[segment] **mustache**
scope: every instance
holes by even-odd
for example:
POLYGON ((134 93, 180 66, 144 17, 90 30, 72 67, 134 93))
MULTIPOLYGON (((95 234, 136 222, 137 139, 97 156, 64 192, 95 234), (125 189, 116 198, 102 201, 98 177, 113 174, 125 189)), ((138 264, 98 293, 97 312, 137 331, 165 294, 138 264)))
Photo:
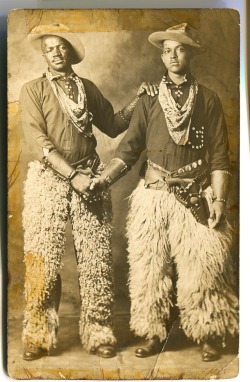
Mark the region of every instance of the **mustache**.
POLYGON ((55 62, 60 60, 60 61, 64 60, 64 57, 62 56, 57 56, 53 58, 52 62, 55 62))

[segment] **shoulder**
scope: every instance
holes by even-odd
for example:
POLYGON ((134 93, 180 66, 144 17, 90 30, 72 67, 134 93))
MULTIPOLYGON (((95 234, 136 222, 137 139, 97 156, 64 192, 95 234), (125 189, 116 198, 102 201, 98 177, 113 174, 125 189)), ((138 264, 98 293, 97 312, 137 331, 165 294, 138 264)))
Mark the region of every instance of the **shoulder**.
POLYGON ((22 87, 25 88, 30 88, 38 86, 44 82, 48 80, 45 79, 47 78, 43 76, 36 78, 25 83, 22 87))
POLYGON ((95 84, 95 83, 90 80, 85 78, 79 77, 83 84, 85 88, 86 88, 93 91, 97 91, 99 90, 95 84))
POLYGON ((219 99, 219 97, 217 93, 209 88, 203 85, 199 84, 198 83, 199 91, 198 89, 198 94, 202 95, 205 99, 212 101, 218 101, 219 99))
POLYGON ((85 78, 79 77, 82 82, 84 86, 85 91, 88 99, 92 100, 94 103, 94 100, 98 99, 103 99, 104 97, 102 93, 95 83, 85 78))
POLYGON ((149 95, 146 93, 141 96, 140 97, 138 103, 137 102, 138 107, 140 107, 146 112, 148 112, 151 108, 152 107, 157 103, 158 103, 158 94, 157 94, 153 96, 149 95))
POLYGON ((153 96, 149 95, 146 93, 141 96, 140 97, 141 100, 143 104, 147 105, 147 104, 149 105, 154 102, 158 99, 158 94, 157 94, 153 96))
POLYGON ((21 97, 25 94, 34 94, 32 93, 38 94, 41 92, 44 87, 44 85, 47 81, 46 77, 42 76, 27 82, 22 85, 20 93, 20 97, 21 97))

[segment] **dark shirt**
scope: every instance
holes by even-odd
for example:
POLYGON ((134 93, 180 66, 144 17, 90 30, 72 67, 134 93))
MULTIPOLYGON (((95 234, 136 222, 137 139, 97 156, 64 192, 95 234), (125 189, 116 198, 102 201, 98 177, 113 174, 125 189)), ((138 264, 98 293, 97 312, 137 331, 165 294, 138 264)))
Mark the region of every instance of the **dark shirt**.
MULTIPOLYGON (((200 84, 192 117, 188 142, 184 145, 177 145, 170 136, 164 114, 157 96, 151 98, 147 95, 143 95, 137 104, 132 117, 129 128, 119 145, 114 156, 121 159, 130 167, 134 165, 144 150, 148 159, 169 171, 175 170, 199 159, 207 158, 211 171, 216 170, 230 170, 228 150, 228 140, 226 124, 221 104, 217 94, 200 84)), ((188 95, 189 88, 188 81, 187 84, 183 84, 181 90, 184 92, 181 99, 173 94, 176 90, 175 84, 166 84, 166 86, 171 86, 171 92, 177 102, 184 103, 188 95)))
MULTIPOLYGON (((40 159, 44 156, 43 152, 43 148, 50 150, 56 148, 64 157, 70 163, 75 163, 95 152, 96 145, 96 141, 95 137, 87 138, 74 127, 69 119, 63 112, 47 78, 44 76, 27 83, 22 87, 20 95, 20 105, 22 125, 26 147, 33 159, 40 159)), ((81 78, 86 92, 88 109, 93 115, 93 119, 92 123, 101 131, 110 137, 115 137, 127 129, 128 125, 121 117, 119 113, 115 114, 112 106, 108 100, 103 96, 94 83, 86 79, 81 78)), ((73 95, 78 90, 71 79, 70 83, 73 85, 73 95)), ((64 79, 58 79, 60 85, 65 89, 64 79)), ((91 125, 87 127, 91 130, 91 125)))

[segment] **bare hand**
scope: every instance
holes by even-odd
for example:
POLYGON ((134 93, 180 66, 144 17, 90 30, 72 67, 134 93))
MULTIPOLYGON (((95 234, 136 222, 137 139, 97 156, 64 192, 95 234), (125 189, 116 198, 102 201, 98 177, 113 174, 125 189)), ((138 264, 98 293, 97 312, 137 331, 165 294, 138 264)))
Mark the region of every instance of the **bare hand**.
POLYGON ((89 197, 89 188, 91 180, 88 176, 79 172, 78 173, 71 181, 71 184, 73 188, 75 191, 84 195, 86 196, 84 197, 89 197))
POLYGON ((211 228, 215 228, 219 226, 224 220, 225 219, 226 205, 224 202, 217 201, 215 200, 212 204, 210 210, 210 216, 208 221, 209 223, 209 227, 211 228))
POLYGON ((137 95, 137 96, 141 97, 140 96, 146 93, 150 96, 152 96, 152 97, 158 94, 159 90, 159 85, 151 84, 152 83, 143 82, 140 86, 138 90, 137 95))

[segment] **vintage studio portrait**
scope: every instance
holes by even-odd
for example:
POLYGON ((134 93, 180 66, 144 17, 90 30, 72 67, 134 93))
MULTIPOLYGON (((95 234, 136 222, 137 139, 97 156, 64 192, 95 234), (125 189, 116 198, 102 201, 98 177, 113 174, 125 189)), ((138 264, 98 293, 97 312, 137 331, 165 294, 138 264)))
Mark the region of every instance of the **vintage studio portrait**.
POLYGON ((239 300, 239 211, 238 207, 239 145, 239 13, 230 9, 38 10, 20 9, 10 12, 8 20, 8 356, 8 374, 15 379, 176 379, 212 379, 235 378, 238 373, 239 300))

